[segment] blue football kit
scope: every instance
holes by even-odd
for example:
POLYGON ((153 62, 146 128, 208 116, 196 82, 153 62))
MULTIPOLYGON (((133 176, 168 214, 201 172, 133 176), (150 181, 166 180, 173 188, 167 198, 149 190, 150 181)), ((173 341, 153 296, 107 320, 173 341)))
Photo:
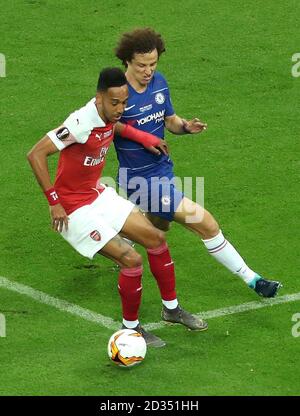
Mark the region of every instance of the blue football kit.
MULTIPOLYGON (((114 141, 116 151, 119 162, 119 170, 117 180, 119 185, 126 193, 129 199, 143 210, 154 214, 169 221, 173 220, 174 214, 183 197, 183 193, 176 188, 173 170, 173 163, 167 155, 162 154, 158 156, 151 153, 140 144, 120 137, 116 135, 114 141)), ((120 122, 130 125, 138 129, 152 134, 163 139, 164 137, 164 118, 172 115, 175 113, 171 102, 168 85, 164 78, 160 73, 156 72, 144 92, 139 93, 128 84, 129 92, 129 97, 128 102, 120 122)))

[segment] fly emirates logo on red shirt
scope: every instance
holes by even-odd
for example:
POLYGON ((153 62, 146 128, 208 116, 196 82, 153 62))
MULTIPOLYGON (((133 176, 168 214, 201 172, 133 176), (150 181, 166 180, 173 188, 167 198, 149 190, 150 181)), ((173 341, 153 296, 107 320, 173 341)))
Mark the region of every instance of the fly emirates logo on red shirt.
POLYGON ((95 158, 91 156, 86 156, 84 162, 84 166, 95 166, 101 164, 104 160, 109 147, 102 147, 100 153, 99 158, 95 158))
POLYGON ((113 138, 113 130, 111 129, 107 131, 103 132, 99 132, 98 129, 94 129, 90 137, 94 143, 97 142, 96 146, 99 148, 100 152, 99 151, 99 156, 95 157, 95 155, 91 156, 92 155, 88 155, 85 157, 83 165, 86 166, 95 166, 99 165, 104 162, 107 153, 110 146, 111 141, 113 138))

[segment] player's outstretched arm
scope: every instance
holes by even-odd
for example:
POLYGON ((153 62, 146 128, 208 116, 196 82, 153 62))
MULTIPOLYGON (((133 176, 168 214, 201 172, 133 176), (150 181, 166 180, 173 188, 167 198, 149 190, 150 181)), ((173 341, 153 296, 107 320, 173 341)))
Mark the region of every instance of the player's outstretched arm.
POLYGON ((141 144, 149 151, 154 154, 159 155, 163 153, 168 156, 169 151, 167 143, 163 140, 151 134, 137 129, 127 124, 123 124, 119 122, 115 124, 115 133, 122 137, 127 139, 132 140, 141 144))
POLYGON ((196 134, 206 130, 207 128, 207 124, 202 122, 197 118, 188 121, 180 117, 175 114, 171 116, 165 117, 165 125, 168 130, 174 134, 182 135, 185 134, 196 134))
POLYGON ((64 224, 67 231, 68 228, 68 218, 66 213, 59 201, 58 196, 51 182, 50 176, 48 168, 47 157, 52 154, 58 151, 57 147, 53 143, 48 136, 44 136, 28 153, 27 158, 38 182, 45 194, 48 200, 50 207, 50 214, 52 222, 52 228, 56 231, 61 232, 64 224))

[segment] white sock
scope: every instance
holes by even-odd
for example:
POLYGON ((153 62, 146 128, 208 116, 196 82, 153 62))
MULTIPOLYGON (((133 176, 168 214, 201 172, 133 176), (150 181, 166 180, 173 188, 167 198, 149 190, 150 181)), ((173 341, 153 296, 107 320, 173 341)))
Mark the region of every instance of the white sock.
POLYGON ((168 309, 174 309, 178 306, 178 302, 177 298, 171 301, 168 301, 162 300, 163 305, 168 309))
POLYGON ((131 321, 125 320, 123 317, 123 323, 126 327, 126 328, 130 329, 134 329, 139 323, 139 320, 131 321))
POLYGON ((252 284, 251 283, 257 275, 256 273, 247 266, 243 259, 233 246, 225 238, 220 230, 218 234, 214 237, 210 239, 206 240, 202 240, 208 250, 209 254, 213 256, 216 260, 222 264, 233 273, 236 274, 244 280, 247 285, 252 284))

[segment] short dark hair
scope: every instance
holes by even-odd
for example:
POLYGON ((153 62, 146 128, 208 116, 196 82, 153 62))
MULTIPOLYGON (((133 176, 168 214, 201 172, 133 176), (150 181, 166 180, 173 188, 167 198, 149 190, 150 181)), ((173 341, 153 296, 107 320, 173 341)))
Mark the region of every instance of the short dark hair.
POLYGON ((161 35, 152 29, 148 27, 149 28, 138 28, 130 32, 124 33, 121 37, 117 46, 115 49, 115 55, 121 60, 125 67, 127 67, 127 60, 129 63, 132 59, 135 53, 147 53, 157 49, 158 57, 165 51, 165 45, 161 35))
POLYGON ((127 82, 124 72, 120 69, 115 67, 111 68, 106 68, 101 71, 99 77, 97 87, 97 91, 107 91, 109 88, 114 87, 119 87, 125 85, 127 82))

